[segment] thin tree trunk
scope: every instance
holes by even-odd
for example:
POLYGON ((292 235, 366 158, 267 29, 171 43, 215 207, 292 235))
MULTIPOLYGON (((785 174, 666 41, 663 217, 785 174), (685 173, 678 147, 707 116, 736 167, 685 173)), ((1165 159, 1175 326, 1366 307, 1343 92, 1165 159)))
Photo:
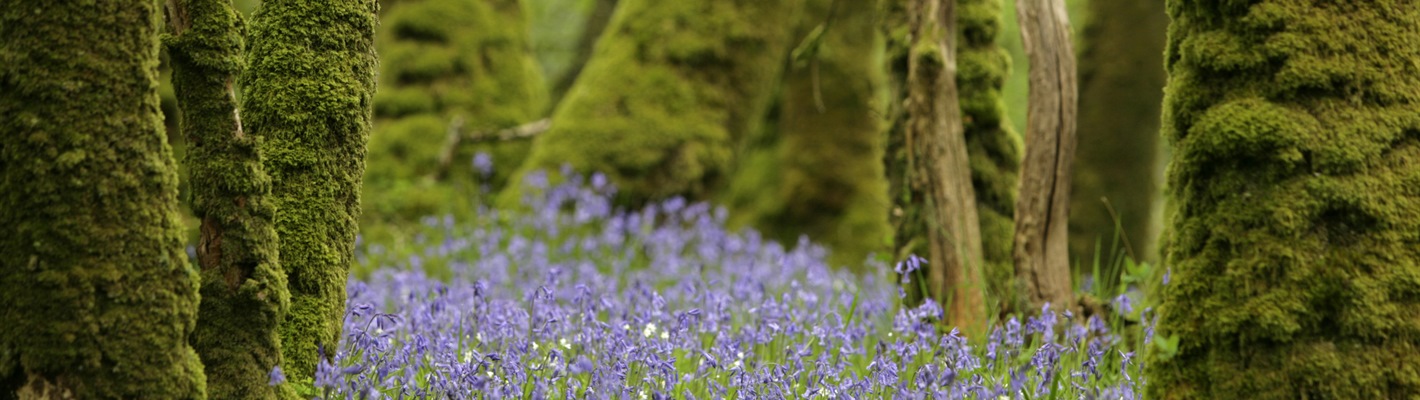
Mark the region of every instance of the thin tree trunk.
POLYGON ((201 239, 196 251, 203 278, 198 322, 191 342, 204 363, 209 397, 223 399, 271 399, 289 386, 268 386, 268 373, 282 361, 278 328, 289 306, 286 275, 278 263, 277 238, 273 223, 276 210, 269 198, 271 182, 262 165, 257 137, 244 132, 237 108, 234 82, 244 63, 244 34, 238 13, 231 7, 230 0, 167 0, 168 21, 173 37, 169 45, 174 87, 182 115, 181 129, 188 142, 186 161, 191 177, 191 199, 193 212, 201 221, 201 239))
POLYGON ((1068 245, 1068 228, 1071 170, 1076 143, 1075 130, 1077 89, 1076 84, 1076 68, 1064 0, 1017 0, 1017 11, 1024 45, 1030 64, 1030 97, 1025 152, 1015 218, 1014 254, 1017 276, 1023 283, 1025 294, 1036 307, 1049 303, 1060 307, 1073 307, 1068 245))
POLYGON ((970 332, 978 332, 986 320, 983 291, 980 231, 974 190, 971 183, 967 149, 962 129, 956 83, 956 28, 955 1, 946 0, 909 0, 908 11, 910 43, 908 65, 906 111, 908 115, 906 138, 908 173, 907 183, 923 200, 928 247, 927 284, 931 296, 942 305, 949 323, 970 332))
POLYGON ((280 262, 287 273, 292 304, 280 329, 284 370, 293 381, 312 377, 317 365, 317 347, 324 346, 326 358, 334 354, 345 314, 345 283, 352 260, 360 206, 360 188, 369 131, 376 65, 373 39, 376 21, 374 0, 265 0, 254 16, 251 35, 250 66, 243 77, 244 121, 253 135, 261 136, 264 164, 272 179, 272 198, 277 209, 276 228, 280 241, 280 262))
POLYGON ((161 15, 158 1, 94 1, 2 0, 0 8, 0 172, 0 318, 0 397, 55 399, 205 399, 203 365, 189 343, 198 311, 198 275, 183 252, 175 163, 162 131, 157 90, 161 15))

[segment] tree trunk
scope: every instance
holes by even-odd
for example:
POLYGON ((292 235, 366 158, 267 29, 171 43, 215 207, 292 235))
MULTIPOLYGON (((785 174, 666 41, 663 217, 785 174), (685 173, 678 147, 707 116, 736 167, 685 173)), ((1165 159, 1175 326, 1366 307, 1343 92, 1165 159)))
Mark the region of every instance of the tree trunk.
MULTIPOLYGON (((541 168, 555 171, 565 162, 581 172, 602 171, 618 186, 621 203, 632 204, 679 195, 701 200, 722 185, 734 158, 735 147, 739 140, 755 129, 769 103, 772 87, 782 68, 781 58, 791 41, 789 24, 801 0, 621 0, 589 63, 553 115, 551 129, 536 139, 530 159, 522 165, 521 175, 541 168)), ((508 204, 516 201, 516 193, 503 196, 508 204)))
POLYGON ((593 54, 596 43, 608 26, 619 0, 592 0, 594 4, 592 9, 586 17, 582 30, 577 39, 577 45, 568 70, 561 76, 557 78, 552 90, 554 104, 569 90, 593 54))
POLYGON ((0 397, 101 399, 124 398, 205 399, 203 366, 189 343, 198 311, 198 274, 185 257, 178 214, 177 177, 171 151, 164 139, 157 90, 161 15, 158 1, 109 1, 69 2, 2 0, 0 6, 0 80, 0 227, 0 304, 0 397))
POLYGON ((1035 309, 1046 303, 1062 307, 1073 307, 1068 245, 1068 224, 1071 171, 1075 150, 1076 70, 1064 0, 1017 0, 1017 12, 1024 45, 1030 65, 1030 99, 1025 152, 1015 218, 1014 254, 1017 279, 1022 280, 1024 293, 1035 309))
POLYGON ((365 146, 369 132, 376 63, 373 45, 376 5, 373 0, 332 0, 320 1, 265 0, 254 16, 251 35, 250 66, 243 77, 244 121, 252 135, 262 137, 263 162, 272 179, 272 198, 277 209, 276 230, 280 239, 280 263, 287 272, 291 305, 280 331, 283 350, 283 369, 293 381, 313 376, 317 363, 317 345, 324 345, 327 358, 334 353, 343 324, 346 278, 352 259, 360 205, 360 184, 364 168, 365 146))
MULTIPOLYGON (((1088 264, 1098 257, 1104 264, 1125 255, 1138 261, 1153 260, 1154 208, 1159 196, 1157 156, 1160 152, 1157 136, 1165 75, 1161 65, 1167 21, 1163 1, 1113 0, 1091 0, 1088 26, 1084 30, 1084 48, 1080 61, 1079 143, 1073 182, 1070 223, 1070 253, 1083 264, 1088 264), (1103 254, 1095 255, 1097 242, 1103 254), (1120 235, 1120 243, 1116 245, 1115 234, 1120 235)), ((1107 277, 1095 277, 1102 285, 1107 277)))
POLYGON ((903 82, 905 118, 889 133, 900 138, 889 138, 900 155, 889 164, 896 189, 894 193, 898 248, 903 252, 919 253, 925 248, 928 262, 924 271, 908 278, 918 280, 906 283, 916 298, 931 298, 942 305, 948 323, 971 333, 983 331, 986 320, 981 269, 981 242, 974 189, 971 184, 968 156, 957 95, 955 36, 956 28, 955 2, 939 0, 906 0, 904 6, 891 11, 899 14, 888 21, 899 21, 905 16, 908 29, 902 45, 906 47, 906 76, 903 82))
POLYGON ((1012 252, 1013 221, 1021 153, 1021 142, 1007 119, 1002 93, 1010 63, 1008 53, 996 44, 997 33, 1001 28, 1002 0, 956 0, 958 12, 957 47, 958 68, 957 79, 963 126, 980 224, 983 264, 989 304, 997 304, 1000 312, 1004 313, 1023 309, 1020 296, 1016 293, 1012 252))
POLYGON ((1309 2, 1266 0, 1247 4, 1170 1, 1168 11, 1172 21, 1165 59, 1169 76, 1163 133, 1174 149, 1167 182, 1173 209, 1167 260, 1173 271, 1160 308, 1159 333, 1179 339, 1175 354, 1159 354, 1149 361, 1149 399, 1211 399, 1246 393, 1251 399, 1400 399, 1420 396, 1420 246, 1420 91, 1420 7, 1387 1, 1309 2))
POLYGON ((278 328, 290 304, 286 276, 278 261, 277 239, 273 221, 276 211, 270 199, 271 181, 260 162, 259 138, 244 132, 237 108, 234 82, 244 63, 244 32, 238 15, 228 0, 167 0, 168 21, 173 37, 169 45, 173 82, 182 116, 181 129, 188 142, 186 160, 191 178, 193 214, 202 221, 200 243, 195 250, 202 273, 201 303, 198 322, 191 342, 204 363, 209 397, 224 399, 276 399, 285 386, 268 386, 268 373, 282 361, 278 328))

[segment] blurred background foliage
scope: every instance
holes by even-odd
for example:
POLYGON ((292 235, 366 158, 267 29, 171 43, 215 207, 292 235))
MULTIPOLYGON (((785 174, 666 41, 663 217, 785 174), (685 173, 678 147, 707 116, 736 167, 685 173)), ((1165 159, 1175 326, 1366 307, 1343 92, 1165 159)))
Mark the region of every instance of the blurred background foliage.
MULTIPOLYGON (((596 41, 610 23, 618 0, 382 0, 377 47, 381 58, 375 129, 369 142, 361 234, 396 243, 421 216, 473 213, 475 202, 489 203, 528 155, 531 140, 470 140, 506 129, 521 127, 551 117, 594 51, 596 41), (476 153, 490 154, 494 172, 485 175, 472 161, 476 153), (454 134, 464 139, 454 146, 449 138, 454 134)), ((1067 0, 1081 65, 1080 148, 1072 213, 1072 254, 1077 266, 1118 262, 1155 260, 1151 245, 1161 223, 1161 191, 1155 182, 1162 169, 1156 137, 1163 80, 1161 53, 1166 19, 1161 1, 1111 0, 1067 0)), ((795 139, 793 129, 856 129, 852 118, 881 115, 887 95, 880 83, 857 89, 842 76, 801 79, 809 73, 803 54, 785 54, 785 67, 762 119, 741 143, 729 182, 712 198, 731 208, 731 220, 740 226, 753 226, 788 244, 805 234, 835 249, 834 263, 858 265, 866 254, 885 252, 891 240, 885 222, 886 200, 873 192, 884 183, 855 181, 851 176, 873 172, 825 147, 825 155, 802 154, 815 146, 811 135, 795 139), (839 115, 837 120, 810 122, 793 118, 803 101, 833 105, 822 85, 847 90, 845 100, 861 117, 839 115)), ((794 51, 816 50, 830 73, 873 75, 882 73, 844 64, 834 58, 882 64, 880 43, 852 41, 819 31, 834 0, 805 0, 806 9, 779 23, 792 31, 794 51)), ((1017 136, 1026 127, 1027 71, 1013 1, 1001 1, 996 44, 1010 56, 1002 94, 1009 132, 1017 136)), ((176 125, 175 99, 165 75, 161 91, 170 140, 179 159, 184 147, 176 125)), ((259 6, 260 0, 233 0, 237 8, 249 16, 259 6)), ((862 15, 847 15, 829 30, 848 31, 862 15)), ((195 239, 198 222, 189 215, 186 220, 195 239)), ((867 137, 861 146, 879 146, 867 137)), ((881 130, 883 120, 867 125, 881 130)))

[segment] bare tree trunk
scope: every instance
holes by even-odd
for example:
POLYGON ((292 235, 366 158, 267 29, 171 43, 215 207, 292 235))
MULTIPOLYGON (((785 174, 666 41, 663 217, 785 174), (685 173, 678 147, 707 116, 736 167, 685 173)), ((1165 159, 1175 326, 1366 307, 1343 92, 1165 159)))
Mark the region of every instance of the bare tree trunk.
POLYGON ((1076 147, 1075 126, 1077 94, 1076 68, 1064 0, 1016 0, 1018 17, 1024 45, 1030 64, 1030 96, 1026 137, 1026 154, 1024 158, 1016 208, 1014 254, 1017 278, 1023 281, 1025 294, 1034 305, 1039 306, 1047 302, 1063 307, 1070 307, 1072 297, 1068 245, 1068 221, 1072 162, 1076 147))
POLYGON ((975 196, 971 181, 967 149, 961 121, 956 83, 955 20, 954 0, 909 0, 908 12, 910 43, 907 86, 907 115, 908 183, 915 193, 925 194, 925 209, 928 237, 929 261, 927 277, 930 295, 943 305, 949 323, 973 333, 985 324, 985 313, 981 267, 981 238, 975 196))

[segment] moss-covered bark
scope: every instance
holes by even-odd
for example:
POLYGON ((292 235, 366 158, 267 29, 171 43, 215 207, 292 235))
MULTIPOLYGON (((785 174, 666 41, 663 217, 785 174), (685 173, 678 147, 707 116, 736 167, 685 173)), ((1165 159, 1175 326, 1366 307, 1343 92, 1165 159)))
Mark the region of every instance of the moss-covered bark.
POLYGON ((376 44, 382 55, 381 89, 375 100, 377 127, 369 143, 369 163, 364 192, 368 211, 365 222, 410 221, 432 214, 468 212, 482 182, 501 188, 517 165, 524 161, 532 144, 528 141, 473 144, 465 141, 455 146, 449 165, 441 165, 450 128, 464 133, 496 131, 537 120, 543 116, 548 97, 540 68, 532 56, 521 0, 406 0, 387 4, 381 11, 381 31, 376 44), (500 167, 488 179, 475 174, 469 160, 479 151, 490 153, 500 167))
POLYGON ((1091 18, 1085 29, 1080 64, 1079 142, 1072 193, 1070 224, 1070 252, 1080 265, 1088 265, 1095 258, 1096 244, 1100 243, 1100 259, 1107 262, 1125 251, 1133 251, 1137 257, 1152 259, 1151 219, 1158 193, 1156 156, 1159 152, 1157 134, 1165 74, 1161 66, 1167 21, 1163 1, 1109 0, 1090 0, 1089 6, 1091 18), (1132 249, 1112 248, 1116 232, 1122 235, 1132 249), (1116 229, 1115 219, 1100 198, 1107 198, 1118 216, 1120 229, 1116 229))
POLYGON ((203 367, 188 341, 198 313, 198 272, 187 262, 178 220, 177 178, 171 151, 164 140, 157 90, 161 14, 157 0, 66 2, 5 0, 0 7, 0 81, 0 181, 0 285, 0 384, 1 397, 107 399, 132 398, 205 399, 203 367))
POLYGON ((1010 66, 1009 55, 996 44, 1002 20, 1002 0, 957 0, 958 24, 958 70, 957 79, 963 124, 970 160, 972 181, 976 196, 982 241, 983 270, 989 298, 1005 312, 1020 310, 1020 299, 1015 289, 1012 255, 1013 218, 1021 156, 1021 143, 1006 117, 1002 91, 1010 66))
POLYGON ((735 144, 758 125, 782 66, 781 59, 791 40, 789 26, 801 0, 689 0, 683 1, 621 0, 588 65, 554 113, 552 128, 535 139, 533 153, 521 170, 553 169, 567 162, 580 171, 604 171, 620 189, 624 200, 635 202, 678 194, 700 199, 722 183, 734 157, 735 144))
POLYGON ((196 257, 202 272, 201 303, 198 322, 191 342, 205 365, 209 396, 222 399, 275 399, 284 386, 268 386, 268 372, 281 362, 281 349, 278 330, 289 305, 286 274, 280 267, 274 226, 275 208, 270 199, 271 181, 261 163, 259 137, 244 132, 237 109, 234 82, 244 65, 244 27, 229 0, 168 0, 167 15, 172 34, 169 46, 173 83, 182 116, 181 128, 188 144, 185 161, 191 177, 191 206, 202 223, 196 257))
MULTIPOLYGON (((1000 0, 957 0, 957 82, 963 129, 968 149, 972 183, 976 198, 982 246, 982 267, 989 303, 998 305, 1001 311, 1019 310, 1022 303, 1015 289, 1012 254, 1013 212, 1015 206, 1021 147, 1020 139, 1005 118, 1005 109, 1001 92, 1009 67, 1009 57, 996 43, 1002 17, 1000 0)), ((898 204, 892 212, 898 246, 895 251, 898 260, 910 254, 926 255, 922 230, 908 228, 916 210, 898 204)), ((903 12, 899 8, 896 14, 889 13, 885 24, 889 34, 889 64, 901 83, 907 68, 907 36, 903 12)), ((888 154, 891 200, 898 201, 906 196, 903 171, 906 167, 905 142, 901 135, 889 135, 888 154), (894 169, 893 162, 903 166, 894 169)), ((902 129, 904 113, 894 112, 890 114, 894 130, 902 129)))
POLYGON ((346 278, 352 259, 360 207, 360 187, 371 117, 376 63, 373 41, 377 6, 373 0, 266 0, 256 12, 251 26, 249 67, 243 76, 243 121, 250 132, 263 140, 260 147, 267 172, 271 175, 281 264, 287 273, 291 304, 280 330, 283 353, 283 369, 294 382, 311 377, 317 364, 317 344, 333 349, 338 340, 343 321, 346 278))
POLYGON ((1164 293, 1159 333, 1179 337, 1177 353, 1150 360, 1148 397, 1160 399, 1203 399, 1235 397, 1242 393, 1253 399, 1315 399, 1414 398, 1420 395, 1420 240, 1420 65, 1420 6, 1381 0, 1338 2, 1268 0, 1251 2, 1169 1, 1171 22, 1165 60, 1169 78, 1162 132, 1175 149, 1167 176, 1173 211, 1167 257, 1174 274, 1164 293))
POLYGON ((861 267, 868 253, 885 251, 890 234, 887 219, 888 201, 882 161, 885 143, 882 116, 885 108, 882 40, 878 30, 878 6, 870 1, 809 0, 793 37, 803 39, 793 53, 794 62, 785 74, 775 116, 766 132, 778 135, 763 143, 772 145, 747 157, 773 157, 774 167, 742 163, 734 180, 759 180, 760 185, 752 188, 741 182, 732 183, 730 201, 745 220, 753 220, 760 229, 789 244, 801 234, 832 247, 834 264, 861 267))

